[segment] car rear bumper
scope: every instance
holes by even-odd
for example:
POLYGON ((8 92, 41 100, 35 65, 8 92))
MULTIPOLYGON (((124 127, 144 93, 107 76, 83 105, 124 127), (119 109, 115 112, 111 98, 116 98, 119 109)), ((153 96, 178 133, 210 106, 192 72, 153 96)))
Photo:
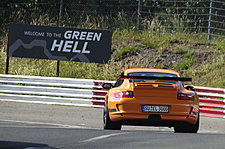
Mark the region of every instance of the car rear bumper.
POLYGON ((144 126, 145 124, 146 126, 145 122, 146 123, 150 125, 155 124, 163 126, 166 121, 166 127, 168 122, 170 123, 172 122, 173 124, 179 122, 185 122, 193 124, 195 124, 197 121, 198 116, 196 114, 196 116, 191 114, 183 115, 171 115, 167 114, 153 113, 137 114, 125 113, 113 112, 115 113, 110 113, 110 119, 113 121, 122 121, 126 124, 133 123, 133 122, 141 124, 142 122, 144 126))
POLYGON ((189 123, 194 124, 197 122, 198 117, 199 109, 198 105, 188 104, 179 104, 169 105, 169 112, 167 113, 162 113, 146 112, 142 112, 141 104, 137 105, 136 103, 136 108, 133 104, 132 109, 130 105, 129 107, 126 105, 124 106, 120 104, 110 105, 109 113, 110 119, 113 121, 123 121, 125 125, 131 123, 132 125, 133 121, 137 121, 134 123, 142 123, 145 125, 147 124, 152 125, 156 125, 156 126, 160 125, 164 125, 168 126, 168 122, 170 123, 185 122, 189 123), (153 116, 159 117, 159 118, 155 123, 155 119, 151 117, 153 116))

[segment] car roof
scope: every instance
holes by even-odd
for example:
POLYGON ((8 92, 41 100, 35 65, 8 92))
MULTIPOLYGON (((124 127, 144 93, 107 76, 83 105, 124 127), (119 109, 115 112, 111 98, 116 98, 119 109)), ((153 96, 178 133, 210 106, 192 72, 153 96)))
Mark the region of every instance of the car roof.
POLYGON ((146 68, 132 68, 130 69, 125 69, 124 72, 125 76, 126 75, 130 73, 137 72, 154 72, 163 73, 174 74, 178 76, 179 76, 179 73, 175 71, 166 69, 160 69, 146 68))

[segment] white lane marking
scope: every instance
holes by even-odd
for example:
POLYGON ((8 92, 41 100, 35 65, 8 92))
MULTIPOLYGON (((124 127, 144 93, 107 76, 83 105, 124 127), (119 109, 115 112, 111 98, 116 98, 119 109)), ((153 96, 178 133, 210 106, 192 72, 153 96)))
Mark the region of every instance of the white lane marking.
POLYGON ((215 130, 200 130, 199 133, 205 133, 209 134, 207 133, 216 134, 214 133, 218 134, 221 133, 219 131, 215 130))
POLYGON ((69 103, 54 102, 49 102, 45 101, 47 102, 41 101, 33 101, 19 100, 2 99, 0 99, 0 101, 7 102, 12 102, 27 103, 34 103, 43 104, 54 105, 58 105, 71 106, 86 107, 101 108, 103 108, 103 106, 99 105, 93 105, 83 104, 69 103))
POLYGON ((28 121, 24 121, 10 120, 6 120, 0 119, 0 121, 6 122, 10 122, 19 123, 31 124, 36 125, 34 124, 39 125, 48 125, 60 127, 73 128, 84 128, 86 127, 79 126, 67 125, 63 124, 51 123, 35 122, 28 121))
MULTIPOLYGON (((10 128, 50 128, 48 129, 57 128, 62 128, 67 129, 71 129, 73 128, 65 127, 51 126, 15 126, 5 125, 1 125, 1 127, 10 128)), ((78 128, 77 127, 77 129, 78 129, 78 128)), ((80 128, 79 127, 79 129, 80 129, 80 128)))
POLYGON ((104 135, 96 137, 91 138, 86 140, 80 141, 80 143, 95 142, 94 141, 100 140, 111 137, 116 136, 127 134, 130 134, 127 132, 125 133, 117 133, 106 135, 104 135))

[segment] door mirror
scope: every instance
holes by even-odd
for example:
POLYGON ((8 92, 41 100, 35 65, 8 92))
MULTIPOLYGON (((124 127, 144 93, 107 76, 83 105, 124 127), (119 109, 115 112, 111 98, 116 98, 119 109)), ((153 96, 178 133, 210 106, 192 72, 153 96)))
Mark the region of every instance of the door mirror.
POLYGON ((195 91, 195 88, 192 86, 187 86, 185 87, 188 91, 189 90, 195 91))
POLYGON ((101 86, 105 89, 110 89, 114 86, 110 83, 105 83, 101 86))

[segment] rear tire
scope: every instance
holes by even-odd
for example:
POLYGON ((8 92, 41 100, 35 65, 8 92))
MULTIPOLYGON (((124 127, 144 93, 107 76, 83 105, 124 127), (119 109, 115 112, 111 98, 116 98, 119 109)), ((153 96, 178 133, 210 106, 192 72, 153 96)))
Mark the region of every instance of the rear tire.
POLYGON ((196 123, 197 124, 192 124, 186 123, 174 126, 174 132, 177 133, 197 133, 199 129, 199 117, 198 115, 198 119, 196 123))
POLYGON ((120 121, 116 122, 112 122, 110 119, 108 109, 108 105, 105 109, 104 107, 103 120, 103 124, 105 125, 103 125, 105 130, 108 130, 106 129, 111 130, 121 130, 122 125, 120 121))

